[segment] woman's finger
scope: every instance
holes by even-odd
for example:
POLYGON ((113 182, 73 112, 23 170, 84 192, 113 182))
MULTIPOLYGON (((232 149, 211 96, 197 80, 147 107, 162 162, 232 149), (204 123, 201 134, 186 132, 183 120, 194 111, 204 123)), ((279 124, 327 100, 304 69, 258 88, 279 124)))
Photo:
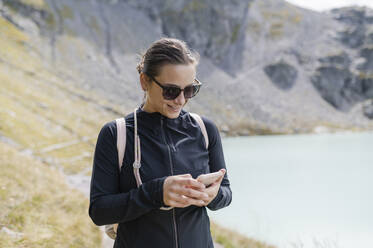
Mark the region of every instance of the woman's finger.
POLYGON ((181 179, 180 180, 180 184, 184 185, 182 186, 190 187, 194 187, 194 188, 202 190, 205 189, 205 185, 204 184, 200 182, 195 179, 191 178, 183 178, 181 179))
POLYGON ((170 200, 169 203, 170 208, 171 207, 175 207, 182 208, 186 207, 185 204, 177 202, 178 201, 170 200))
POLYGON ((178 193, 187 197, 188 197, 200 200, 204 200, 208 198, 208 194, 191 188, 182 187, 178 189, 178 193))
POLYGON ((178 202, 184 204, 184 208, 185 207, 192 205, 199 205, 204 204, 204 201, 202 200, 200 200, 192 198, 182 195, 181 196, 178 200, 178 202))
POLYGON ((169 206, 180 207, 186 207, 192 205, 196 205, 200 206, 204 204, 205 202, 202 200, 200 200, 188 197, 184 195, 172 194, 172 199, 168 202, 171 204, 173 204, 169 206))
POLYGON ((188 178, 192 178, 191 174, 180 174, 182 175, 178 175, 176 176, 188 178))

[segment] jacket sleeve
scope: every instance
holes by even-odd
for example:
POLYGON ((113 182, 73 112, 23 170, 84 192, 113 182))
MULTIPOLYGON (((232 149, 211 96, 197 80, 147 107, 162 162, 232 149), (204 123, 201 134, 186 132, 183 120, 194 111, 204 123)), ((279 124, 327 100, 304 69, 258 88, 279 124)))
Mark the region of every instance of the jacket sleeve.
MULTIPOLYGON (((220 135, 218 129, 214 123, 210 120, 204 117, 202 117, 204 123, 208 134, 209 142, 208 150, 209 152, 209 163, 210 171, 213 172, 217 171, 223 168, 228 172, 226 168, 223 151, 220 135)), ((228 178, 228 174, 226 173, 223 179, 217 195, 207 206, 211 210, 217 210, 223 208, 227 206, 231 203, 232 199, 232 192, 230 188, 230 183, 228 178)))
POLYGON ((119 176, 118 157, 116 145, 116 124, 115 121, 106 124, 101 130, 98 137, 94 155, 93 168, 91 180, 89 214, 91 218, 96 225, 102 225, 130 221, 135 219, 145 214, 154 209, 157 209, 163 206, 163 185, 165 178, 160 178, 152 180, 142 184, 139 188, 133 189, 125 193, 120 193, 119 180, 119 176))

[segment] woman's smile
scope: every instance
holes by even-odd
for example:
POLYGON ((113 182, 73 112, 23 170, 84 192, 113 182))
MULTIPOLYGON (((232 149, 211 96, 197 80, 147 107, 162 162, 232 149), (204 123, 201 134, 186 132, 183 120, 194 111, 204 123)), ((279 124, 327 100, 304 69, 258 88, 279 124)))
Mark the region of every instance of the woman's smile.
POLYGON ((181 107, 172 106, 168 104, 166 105, 174 112, 179 112, 181 109, 181 107))

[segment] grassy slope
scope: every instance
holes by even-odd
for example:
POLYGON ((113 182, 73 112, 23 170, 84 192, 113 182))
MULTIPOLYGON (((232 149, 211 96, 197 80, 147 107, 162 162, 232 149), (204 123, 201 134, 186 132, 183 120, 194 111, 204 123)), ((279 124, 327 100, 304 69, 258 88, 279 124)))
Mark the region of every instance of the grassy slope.
POLYGON ((29 37, 20 32, 8 22, 0 17, 0 47, 5 48, 0 50, 0 106, 1 104, 0 117, 1 121, 0 132, 26 148, 30 149, 38 156, 57 165, 62 166, 67 173, 77 173, 91 164, 91 155, 98 132, 104 121, 113 119, 113 115, 103 107, 117 108, 106 103, 92 95, 73 87, 71 82, 67 82, 55 75, 53 69, 47 67, 38 55, 34 55, 27 46, 29 37))
MULTIPOLYGON (((108 108, 121 112, 119 106, 114 106, 90 93, 81 90, 73 86, 73 82, 63 81, 47 63, 43 62, 39 55, 30 46, 29 37, 15 28, 12 24, 0 17, 0 48, 0 68, 0 134, 10 138, 23 148, 31 150, 34 155, 49 164, 63 168, 65 173, 72 174, 84 171, 90 175, 92 154, 98 132, 103 123, 116 117, 108 108)), ((1 164, 5 169, 1 168, 2 172, 0 182, 1 189, 0 224, 5 226, 15 231, 25 233, 24 237, 17 241, 1 234, 0 239, 0 244, 10 244, 5 247, 45 247, 59 247, 48 242, 61 243, 61 247, 92 247, 99 242, 98 229, 93 227, 87 216, 87 201, 76 192, 72 192, 63 183, 57 172, 49 169, 43 164, 21 156, 5 145, 1 143, 1 164), (15 199, 5 204, 4 199, 15 199), (22 166, 18 165, 18 161, 23 161, 22 166), (69 241, 76 245, 70 246, 69 241), (22 170, 22 174, 15 173, 22 170)), ((268 247, 213 225, 212 230, 217 241, 228 247, 268 247)))
POLYGON ((29 156, 21 155, 18 151, 6 144, 0 142, 0 225, 18 233, 22 233, 22 236, 16 237, 0 232, 0 247, 100 247, 101 241, 101 233, 94 225, 89 218, 87 214, 88 202, 84 198, 81 193, 66 186, 63 176, 45 164, 42 163, 29 156))
POLYGON ((5 227, 13 231, 23 233, 22 237, 14 238, 4 233, 0 233, 0 247, 100 247, 102 234, 89 218, 87 213, 88 205, 88 200, 80 193, 67 187, 62 176, 56 171, 38 161, 42 160, 61 168, 67 173, 76 173, 91 166, 91 156, 98 131, 103 122, 113 118, 111 114, 102 108, 105 103, 73 87, 71 83, 62 81, 47 65, 43 64, 40 58, 29 46, 29 37, 18 30, 11 24, 0 17, 0 76, 0 135, 10 138, 22 148, 31 151, 38 160, 20 155, 20 153, 0 142, 0 228, 5 227), (81 99, 91 99, 86 101, 81 99))
POLYGON ((269 245, 264 242, 258 241, 247 237, 236 232, 222 227, 215 224, 216 223, 211 223, 211 230, 213 238, 217 243, 221 244, 226 248, 275 248, 275 246, 269 245))

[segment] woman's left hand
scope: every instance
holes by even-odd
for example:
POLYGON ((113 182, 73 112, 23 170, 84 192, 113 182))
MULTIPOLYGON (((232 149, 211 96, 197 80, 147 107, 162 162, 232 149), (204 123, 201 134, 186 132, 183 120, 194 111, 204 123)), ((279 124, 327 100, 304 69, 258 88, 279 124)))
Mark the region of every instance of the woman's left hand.
POLYGON ((205 202, 204 206, 206 206, 215 198, 218 193, 220 186, 221 183, 224 177, 226 170, 224 169, 219 170, 223 172, 223 175, 212 184, 208 187, 201 191, 208 194, 208 198, 206 199, 200 199, 205 202))

